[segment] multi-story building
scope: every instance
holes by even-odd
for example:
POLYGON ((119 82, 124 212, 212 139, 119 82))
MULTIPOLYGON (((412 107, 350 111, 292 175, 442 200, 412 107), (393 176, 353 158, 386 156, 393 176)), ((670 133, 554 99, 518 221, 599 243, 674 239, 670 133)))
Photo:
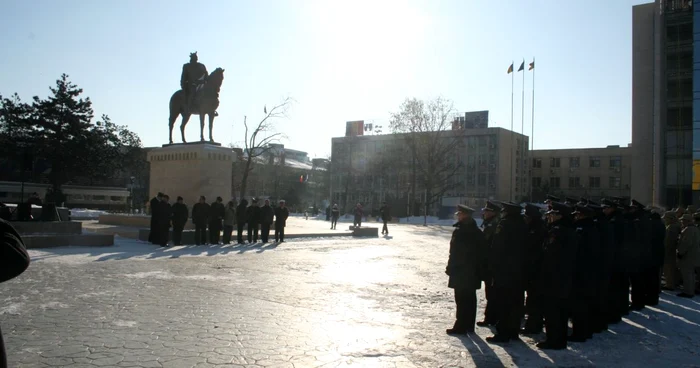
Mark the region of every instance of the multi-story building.
MULTIPOLYGON (((404 216, 409 213, 422 214, 428 190, 420 185, 422 178, 414 178, 412 166, 413 155, 406 141, 408 134, 362 135, 363 127, 354 125, 362 122, 349 122, 345 137, 332 138, 331 181, 331 200, 347 211, 358 202, 363 204, 365 208, 376 209, 385 200, 392 205, 395 216, 404 216)), ((467 124, 461 116, 456 118, 451 130, 440 132, 439 138, 446 142, 458 139, 460 143, 449 156, 454 159, 455 174, 449 176, 449 182, 439 199, 432 197, 431 214, 454 210, 454 203, 463 203, 478 207, 488 200, 510 200, 519 201, 529 194, 528 169, 528 137, 502 128, 488 128, 486 122, 479 124, 481 118, 475 119, 467 113, 467 124), (470 124, 468 120, 476 120, 476 124, 470 124)), ((414 134, 434 134, 434 132, 414 134)))
POLYGON ((536 150, 531 151, 532 160, 531 164, 532 176, 533 200, 538 201, 543 200, 546 194, 552 194, 560 196, 585 197, 594 200, 599 200, 604 197, 615 196, 629 197, 631 188, 631 175, 632 151, 629 147, 610 146, 603 148, 536 150))
POLYGON ((631 196, 642 202, 656 205, 669 206, 700 204, 700 171, 694 176, 694 168, 700 168, 700 84, 693 81, 700 80, 700 26, 700 0, 683 0, 658 0, 654 2, 633 7, 633 74, 632 123, 632 187, 631 196))

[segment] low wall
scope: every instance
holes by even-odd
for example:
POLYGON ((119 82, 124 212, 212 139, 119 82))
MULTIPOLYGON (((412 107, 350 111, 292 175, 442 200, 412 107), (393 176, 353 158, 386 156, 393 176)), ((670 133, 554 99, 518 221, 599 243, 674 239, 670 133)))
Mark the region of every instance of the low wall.
POLYGON ((82 222, 64 221, 45 222, 33 221, 29 222, 11 222, 12 226, 22 235, 33 234, 74 234, 78 235, 82 233, 82 222))
POLYGON ((21 237, 27 249, 40 248, 49 248, 65 246, 110 246, 114 245, 114 236, 106 234, 31 234, 21 237))
MULTIPOLYGON (((143 228, 150 228, 151 216, 145 215, 112 214, 100 214, 99 217, 98 223, 107 225, 124 226, 143 228)), ((189 220, 185 226, 185 229, 194 229, 194 224, 189 220)))

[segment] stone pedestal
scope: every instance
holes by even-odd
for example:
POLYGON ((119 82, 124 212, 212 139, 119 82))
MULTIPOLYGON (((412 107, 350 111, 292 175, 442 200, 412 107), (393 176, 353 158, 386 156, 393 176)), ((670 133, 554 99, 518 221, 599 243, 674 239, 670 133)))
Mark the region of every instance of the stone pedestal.
POLYGON ((177 196, 182 196, 190 211, 201 195, 206 196, 207 203, 213 202, 217 196, 221 196, 226 204, 232 197, 232 166, 236 158, 236 154, 232 149, 223 147, 215 143, 198 142, 192 143, 166 145, 149 151, 147 159, 150 163, 150 179, 149 198, 153 198, 159 191, 169 195, 171 204, 175 203, 177 196))

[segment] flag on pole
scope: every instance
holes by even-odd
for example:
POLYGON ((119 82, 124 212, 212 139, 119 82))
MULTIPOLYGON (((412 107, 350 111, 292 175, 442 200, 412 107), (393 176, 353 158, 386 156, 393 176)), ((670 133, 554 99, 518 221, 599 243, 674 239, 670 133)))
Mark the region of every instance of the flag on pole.
POLYGON ((530 64, 529 62, 529 66, 528 70, 533 70, 535 67, 535 61, 533 57, 533 60, 530 64))
POLYGON ((513 72, 513 68, 514 66, 512 62, 507 71, 507 74, 509 74, 513 72))
POLYGON ((520 66, 518 70, 517 71, 519 72, 524 70, 524 58, 523 61, 520 66))

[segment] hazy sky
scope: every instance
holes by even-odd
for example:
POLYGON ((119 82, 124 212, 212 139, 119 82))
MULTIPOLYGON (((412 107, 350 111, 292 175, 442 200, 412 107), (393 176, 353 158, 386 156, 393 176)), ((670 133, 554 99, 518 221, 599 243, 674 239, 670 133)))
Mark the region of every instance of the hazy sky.
MULTIPOLYGON (((92 99, 97 116, 104 114, 138 133, 146 147, 167 143, 168 99, 179 87, 182 64, 188 61, 190 52, 196 51, 207 69, 226 68, 218 117, 215 122, 214 138, 223 144, 243 142, 243 115, 253 120, 261 118, 264 104, 270 107, 288 95, 296 100, 289 112, 289 119, 277 121, 277 130, 286 134, 285 147, 307 151, 311 157, 323 157, 330 153, 331 137, 344 136, 346 120, 362 120, 387 124, 389 114, 407 97, 430 98, 441 96, 452 100, 458 111, 490 110, 490 125, 511 128, 511 77, 505 73, 512 60, 516 69, 525 57, 526 65, 536 56, 534 148, 600 147, 612 144, 626 145, 631 140, 631 34, 632 6, 650 1, 628 0, 510 0, 502 1, 452 0, 344 1, 322 0, 199 1, 151 0, 143 1, 5 0, 0 3, 0 94, 8 96, 16 91, 27 102, 35 95, 46 96, 60 74, 65 72, 92 99)), ((515 131, 521 131, 522 72, 515 74, 515 131)), ((530 136, 532 72, 525 74, 525 132, 530 136)), ((187 126, 187 139, 198 140, 197 116, 187 126)))

